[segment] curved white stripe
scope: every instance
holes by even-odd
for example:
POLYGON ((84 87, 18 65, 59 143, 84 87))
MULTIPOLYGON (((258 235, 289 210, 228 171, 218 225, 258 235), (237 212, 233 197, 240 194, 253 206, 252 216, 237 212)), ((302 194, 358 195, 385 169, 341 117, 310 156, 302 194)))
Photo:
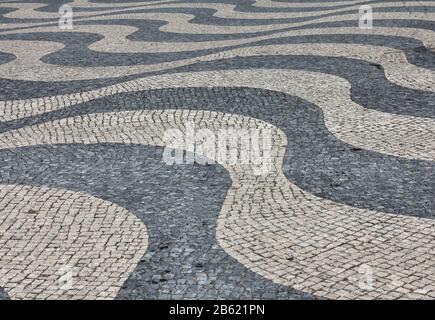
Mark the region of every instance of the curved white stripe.
MULTIPOLYGON (((378 35, 408 37, 422 41, 425 46, 429 48, 435 48, 435 32, 428 30, 410 28, 398 28, 380 27, 364 30, 356 27, 322 28, 294 30, 276 33, 269 35, 252 37, 244 39, 224 40, 215 40, 192 42, 162 42, 132 41, 127 38, 140 29, 136 27, 120 25, 94 25, 76 25, 73 30, 64 29, 66 30, 59 29, 58 26, 42 27, 20 30, 12 30, 1 33, 4 34, 46 33, 86 32, 87 33, 95 33, 103 36, 104 38, 89 45, 89 49, 100 52, 121 53, 154 53, 177 52, 200 50, 253 43, 258 41, 288 37, 319 35, 349 34, 364 35, 378 35)), ((6 45, 2 45, 0 51, 4 51, 8 50, 6 45)))
MULTIPOLYGON (((166 21, 167 23, 158 29, 163 32, 190 34, 230 34, 251 33, 269 31, 277 31, 288 27, 305 26, 314 23, 345 21, 359 21, 359 14, 336 15, 322 18, 315 18, 308 21, 268 25, 244 26, 210 25, 193 23, 189 20, 195 19, 195 15, 174 13, 133 13, 131 14, 123 14, 109 15, 101 17, 90 18, 90 20, 107 20, 112 18, 121 19, 137 19, 141 20, 145 19, 166 21)), ((390 13, 383 13, 373 12, 373 18, 375 22, 377 19, 404 20, 416 20, 435 21, 435 13, 419 12, 414 12, 402 13, 398 12, 390 13)), ((82 20, 89 20, 89 18, 79 19, 82 20)))
MULTIPOLYGON (((111 13, 132 12, 139 9, 156 8, 176 8, 209 9, 217 11, 211 15, 213 16, 225 19, 256 19, 267 20, 291 18, 300 18, 318 16, 325 14, 337 13, 359 9, 359 5, 355 5, 348 7, 335 9, 299 12, 255 12, 235 11, 236 5, 232 4, 218 3, 164 3, 152 3, 137 5, 130 3, 129 7, 122 9, 116 6, 107 10, 84 12, 81 11, 74 14, 75 17, 85 17, 111 13)), ((20 19, 51 19, 60 17, 57 12, 52 12, 34 11, 47 5, 43 4, 30 4, 23 7, 23 4, 12 4, 8 7, 17 7, 16 11, 3 15, 7 18, 20 19)), ((389 8, 414 6, 435 6, 435 2, 413 1, 406 1, 402 2, 382 3, 375 3, 369 4, 373 8, 389 8)), ((72 8, 91 8, 94 6, 85 5, 85 6, 73 3, 69 4, 72 8)))
MULTIPOLYGON (((85 8, 90 9, 95 8, 108 7, 107 10, 89 11, 74 12, 74 17, 84 17, 95 16, 103 14, 118 12, 127 12, 131 10, 145 9, 151 6, 153 7, 160 4, 173 1, 174 0, 164 0, 152 3, 136 5, 133 3, 109 3, 105 4, 101 3, 94 3, 84 2, 83 4, 81 0, 76 0, 67 4, 73 9, 85 8)), ((60 17, 59 12, 36 11, 49 5, 46 3, 0 3, 0 8, 15 8, 15 11, 3 15, 3 17, 11 19, 55 19, 60 17)), ((60 7, 63 4, 59 4, 60 7)))
MULTIPOLYGON (((224 19, 251 19, 268 20, 292 18, 300 18, 320 16, 319 15, 345 12, 351 10, 358 10, 360 6, 359 5, 343 8, 326 10, 322 10, 299 12, 247 12, 234 10, 236 6, 231 4, 206 3, 182 4, 177 3, 175 4, 164 4, 157 7, 162 8, 185 8, 212 9, 217 11, 212 16, 224 19)), ((381 3, 373 3, 369 5, 375 10, 378 8, 389 8, 413 6, 435 6, 435 2, 413 1, 405 1, 403 2, 381 3)))
POLYGON ((315 2, 285 2, 269 0, 256 0, 252 5, 256 7, 265 8, 304 8, 327 7, 333 7, 343 5, 355 5, 360 4, 367 3, 367 0, 361 0, 335 1, 329 2, 325 1, 315 2))
POLYGON ((146 251, 148 240, 147 231, 141 220, 125 209, 114 204, 82 193, 55 188, 18 185, 0 185, 0 286, 4 287, 11 299, 113 299, 121 287, 146 251))
POLYGON ((115 143, 165 146, 164 131, 175 128, 184 133, 188 122, 194 122, 198 129, 207 128, 217 135, 222 129, 243 130, 249 129, 270 130, 272 142, 269 171, 261 176, 253 174, 253 164, 247 164, 222 162, 230 174, 233 183, 228 191, 219 217, 217 235, 218 241, 225 250, 250 269, 276 282, 318 295, 333 298, 367 298, 376 293, 384 298, 395 298, 398 294, 408 297, 424 289, 433 272, 433 251, 435 247, 435 220, 403 216, 356 208, 319 198, 299 188, 287 180, 282 172, 282 161, 287 141, 285 134, 274 126, 252 118, 206 111, 159 111, 136 111, 95 114, 59 120, 16 130, 2 135, 1 143, 16 147, 42 144, 71 143, 115 143), (376 283, 370 291, 358 286, 361 276, 361 265, 371 268, 376 283), (400 283, 412 277, 417 280, 410 283, 405 293, 400 283), (412 259, 417 254, 421 259, 412 259))
MULTIPOLYGON (((324 7, 347 6, 354 6, 358 5, 367 4, 367 0, 340 1, 330 2, 317 2, 284 2, 269 0, 257 0, 252 6, 263 8, 309 8, 324 7)), ((426 6, 424 5, 430 6, 435 4, 431 1, 403 1, 401 2, 387 2, 385 5, 400 6, 426 6)), ((383 3, 369 3, 369 5, 373 7, 380 6, 384 5, 383 3)), ((333 9, 327 9, 330 10, 335 10, 333 9)))
POLYGON ((353 44, 310 44, 282 45, 232 49, 215 54, 211 54, 198 57, 148 65, 93 67, 73 67, 43 63, 40 59, 44 56, 62 49, 64 45, 60 43, 48 41, 37 41, 3 40, 1 43, 3 52, 14 54, 16 59, 0 65, 0 73, 3 78, 32 81, 65 81, 110 78, 114 75, 118 77, 162 70, 188 65, 203 61, 211 61, 220 59, 244 56, 246 57, 260 55, 308 55, 327 55, 339 57, 361 59, 381 64, 384 68, 387 79, 397 85, 419 90, 435 91, 435 78, 432 70, 419 67, 409 64, 401 51, 375 46, 368 46, 353 44), (28 48, 33 48, 30 54, 28 48))
POLYGON ((165 0, 153 1, 148 3, 138 2, 141 4, 135 4, 135 2, 97 2, 85 0, 74 0, 68 3, 71 7, 78 8, 99 8, 104 7, 115 8, 130 7, 140 7, 144 6, 145 7, 152 6, 174 1, 175 0, 165 0))

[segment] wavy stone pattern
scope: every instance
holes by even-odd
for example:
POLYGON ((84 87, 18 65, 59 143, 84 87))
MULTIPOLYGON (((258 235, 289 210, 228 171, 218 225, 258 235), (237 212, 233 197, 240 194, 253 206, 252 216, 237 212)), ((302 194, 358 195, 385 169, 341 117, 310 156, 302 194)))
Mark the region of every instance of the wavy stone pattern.
POLYGON ((40 0, 31 3, 12 2, 0 3, 0 155, 3 165, 0 169, 0 299, 191 298, 343 298, 435 298, 433 167, 435 145, 434 104, 434 1, 373 1, 374 29, 358 29, 358 9, 363 1, 182 1, 74 1, 69 3, 74 9, 74 29, 58 30, 58 1, 40 0), (227 164, 207 166, 166 166, 160 162, 164 130, 172 128, 184 130, 187 120, 215 132, 220 129, 271 129, 273 139, 270 171, 259 177, 251 164, 227 164))
POLYGON ((10 299, 8 295, 4 289, 0 287, 0 300, 8 300, 10 299))
POLYGON ((12 299, 102 299, 113 298, 146 249, 148 237, 146 227, 133 215, 123 208, 84 194, 55 188, 37 187, 18 185, 2 185, 0 193, 1 222, 0 227, 1 237, 0 266, 0 285, 5 288, 12 299))
POLYGON ((174 88, 117 94, 77 105, 73 108, 65 108, 1 124, 0 131, 4 132, 30 125, 40 124, 50 121, 92 113, 148 109, 153 110, 169 109, 186 110, 206 110, 220 112, 229 110, 233 113, 257 118, 278 127, 289 137, 283 164, 283 171, 287 178, 303 189, 321 197, 361 208, 422 217, 433 217, 435 206, 433 194, 435 172, 432 161, 417 161, 413 159, 399 158, 353 147, 335 138, 325 127, 322 114, 319 108, 299 98, 272 91, 247 88, 224 88, 220 87, 196 88, 174 88), (400 182, 401 188, 396 187, 400 182))
POLYGON ((48 74, 55 73, 49 77, 54 81, 77 80, 85 80, 97 78, 111 78, 114 73, 124 76, 139 74, 145 71, 159 71, 189 65, 201 61, 209 61, 240 56, 273 55, 277 53, 283 54, 306 55, 316 55, 320 50, 324 56, 343 56, 366 60, 380 65, 385 68, 385 76, 392 82, 401 86, 419 90, 435 91, 434 73, 430 70, 409 65, 403 63, 404 55, 391 49, 387 50, 380 49, 380 56, 386 56, 382 62, 382 58, 369 53, 377 48, 352 45, 346 45, 343 50, 331 45, 323 45, 299 46, 295 49, 288 47, 265 46, 260 48, 235 49, 219 53, 202 56, 198 58, 187 59, 150 65, 144 65, 109 67, 94 67, 90 68, 76 67, 72 69, 68 66, 54 66, 40 61, 45 56, 64 48, 63 44, 39 41, 37 43, 22 40, 10 41, 5 40, 0 43, 4 52, 16 55, 16 59, 0 66, 0 70, 4 78, 35 81, 39 81, 45 78, 48 74), (30 46, 34 49, 30 55, 26 48, 30 46), (37 73, 27 71, 32 68, 36 68, 37 73), (402 60, 400 70, 396 65, 402 60))
POLYGON ((352 101, 350 95, 350 84, 339 78, 322 74, 302 71, 270 70, 265 71, 261 70, 226 71, 167 75, 146 78, 75 95, 55 97, 48 97, 36 104, 42 104, 44 109, 34 109, 35 100, 15 101, 3 107, 4 119, 8 120, 21 117, 55 110, 61 107, 91 100, 108 95, 121 92, 128 92, 151 88, 174 87, 191 86, 235 86, 241 82, 246 86, 275 90, 300 97, 319 106, 324 114, 326 127, 341 140, 358 147, 403 157, 430 160, 435 160, 435 125, 434 120, 389 114, 365 109, 352 101), (335 83, 333 88, 329 83, 335 83))
POLYGON ((78 189, 99 198, 119 204, 147 224, 149 234, 147 251, 117 295, 117 299, 186 298, 226 298, 237 297, 247 299, 276 298, 285 299, 311 299, 315 297, 285 286, 276 284, 246 268, 229 255, 217 244, 216 235, 217 220, 222 202, 231 183, 228 173, 219 165, 169 166, 162 162, 162 149, 137 145, 113 144, 99 144, 97 145, 55 145, 3 150, 0 154, 2 162, 6 164, 1 171, 4 182, 47 186, 72 190, 78 189), (98 163, 92 160, 98 156, 98 163))
MULTIPOLYGON (((315 197, 292 184, 283 175, 281 166, 287 140, 283 132, 269 124, 250 118, 206 111, 169 111, 140 111, 92 114, 76 118, 69 118, 25 128, 6 140, 15 143, 7 147, 18 147, 42 144, 77 143, 91 144, 106 143, 142 144, 165 146, 164 131, 176 128, 184 132, 187 121, 192 121, 200 128, 223 129, 269 129, 272 133, 272 148, 266 172, 261 175, 256 174, 256 164, 235 164, 220 163, 229 171, 232 182, 222 206, 217 228, 217 237, 220 245, 231 255, 247 267, 276 282, 310 293, 330 298, 349 297, 365 298, 382 296, 386 298, 409 297, 394 286, 394 281, 403 282, 413 276, 415 281, 408 284, 410 288, 409 293, 418 296, 424 288, 419 285, 433 275, 430 259, 434 241, 434 220, 409 217, 400 217, 390 214, 354 208, 315 197), (358 288, 359 268, 365 264, 370 265, 378 276, 376 285, 381 288, 373 288, 369 294, 358 288), (317 282, 301 281, 318 270, 322 275, 317 282), (416 254, 426 263, 410 262, 416 254)), ((181 149, 184 145, 175 144, 174 147, 181 149)), ((207 151, 198 153, 207 156, 207 151)))

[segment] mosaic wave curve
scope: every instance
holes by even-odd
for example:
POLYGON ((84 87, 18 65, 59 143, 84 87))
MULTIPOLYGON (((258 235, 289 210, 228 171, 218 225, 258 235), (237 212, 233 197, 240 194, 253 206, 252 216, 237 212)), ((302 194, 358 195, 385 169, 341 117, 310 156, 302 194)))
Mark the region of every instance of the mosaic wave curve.
POLYGON ((73 29, 59 29, 59 1, 41 0, 0 3, 0 293, 0 299, 117 299, 196 298, 314 299, 435 298, 435 228, 434 224, 435 92, 435 1, 286 1, 263 0, 241 1, 125 1, 121 2, 74 0, 68 3, 73 10, 73 29), (269 128, 272 133, 272 170, 263 176, 252 175, 252 166, 221 163, 212 166, 162 165, 163 132, 170 127, 184 131, 188 120, 207 130, 269 128), (359 9, 361 4, 373 6, 374 29, 359 29, 359 9), (370 287, 360 285, 364 271, 368 267, 374 279, 370 287))

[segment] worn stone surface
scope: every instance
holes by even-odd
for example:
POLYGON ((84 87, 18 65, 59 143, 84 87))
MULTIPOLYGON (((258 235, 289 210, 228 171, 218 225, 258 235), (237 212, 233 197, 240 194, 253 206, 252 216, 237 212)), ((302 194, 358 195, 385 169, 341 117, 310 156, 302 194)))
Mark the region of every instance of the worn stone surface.
POLYGON ((0 300, 8 300, 10 299, 9 296, 4 289, 0 287, 0 300))
POLYGON ((169 166, 161 162, 162 150, 150 147, 114 144, 82 146, 78 145, 42 146, 21 149, 19 153, 11 151, 1 153, 6 163, 15 164, 7 169, 9 176, 5 182, 13 182, 64 188, 71 190, 77 189, 93 195, 121 205, 140 218, 147 227, 150 235, 146 252, 117 295, 118 299, 218 298, 225 299, 233 298, 244 299, 278 298, 282 299, 315 298, 307 294, 274 283, 249 270, 223 251, 216 239, 216 226, 221 204, 230 185, 230 178, 222 166, 186 166, 169 166), (44 159, 43 164, 35 166, 39 161, 31 154, 37 154, 44 159), (98 162, 92 161, 98 156, 98 162))
MULTIPOLYGON (((358 27, 359 4, 322 1, 171 1, 73 2, 73 29, 59 29, 59 1, 41 0, 34 2, 0 2, 0 225, 0 299, 172 299, 320 299, 433 299, 435 295, 435 207, 434 196, 435 124, 435 36, 435 8, 432 1, 370 1, 374 15, 374 29, 363 30, 358 27), (216 164, 164 164, 165 131, 176 129, 186 136, 188 125, 193 123, 213 136, 223 130, 271 130, 271 157, 262 176, 254 163, 228 162, 205 150, 195 151, 216 164)), ((178 144, 178 150, 189 149, 188 144, 178 144)))

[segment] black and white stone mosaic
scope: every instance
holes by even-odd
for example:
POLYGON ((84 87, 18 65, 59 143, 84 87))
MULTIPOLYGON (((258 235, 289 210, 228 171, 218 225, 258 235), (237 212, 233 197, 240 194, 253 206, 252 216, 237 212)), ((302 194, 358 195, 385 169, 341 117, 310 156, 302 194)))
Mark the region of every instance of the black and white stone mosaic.
POLYGON ((70 1, 34 0, 0 2, 0 300, 9 299, 429 299, 435 298, 435 119, 435 7, 433 1, 396 1, 256 0, 144 1, 78 0, 70 1), (211 165, 168 165, 162 162, 163 132, 174 125, 183 130, 188 120, 211 130, 226 128, 272 128, 273 170, 261 179, 250 174, 249 167, 219 163, 211 165), (373 10, 373 29, 363 30, 358 27, 360 4, 369 4, 373 10), (59 29, 59 6, 69 4, 73 10, 73 29, 59 29), (359 285, 365 267, 370 269, 373 285, 359 285))
POLYGON ((127 209, 141 219, 147 227, 150 235, 147 251, 136 268, 117 295, 118 299, 182 299, 188 298, 214 299, 258 299, 277 298, 281 299, 312 298, 311 296, 274 283, 249 270, 223 251, 216 241, 216 223, 220 207, 230 183, 228 173, 221 167, 193 165, 169 166, 162 162, 162 150, 151 147, 108 144, 87 146, 73 145, 66 145, 5 150, 0 153, 6 166, 2 168, 2 184, 41 185, 85 192, 96 197, 113 202, 127 209))

